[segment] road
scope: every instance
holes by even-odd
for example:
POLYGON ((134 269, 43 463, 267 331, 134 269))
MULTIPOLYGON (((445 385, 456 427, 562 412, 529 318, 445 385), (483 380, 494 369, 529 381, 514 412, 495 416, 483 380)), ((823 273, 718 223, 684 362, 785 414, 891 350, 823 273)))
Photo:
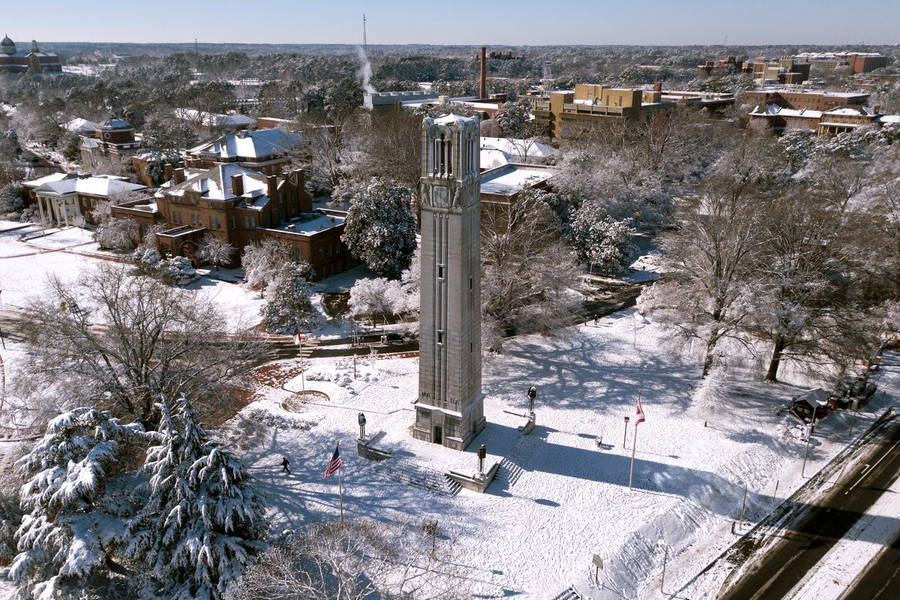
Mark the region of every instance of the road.
MULTIPOLYGON (((718 595, 721 600, 774 600, 784 598, 804 576, 844 535, 894 481, 900 472, 900 422, 895 418, 887 423, 861 450, 867 456, 853 469, 844 475, 836 486, 814 506, 778 531, 781 539, 766 550, 764 559, 718 595)), ((900 598, 900 594, 884 598, 900 598)), ((876 576, 871 584, 877 586, 876 576)), ((860 598, 874 598, 863 594, 860 598)), ((896 561, 896 553, 890 555, 896 561)))
POLYGON ((895 600, 900 598, 900 536, 890 546, 884 550, 877 561, 871 565, 855 584, 852 590, 843 596, 841 600, 895 600))

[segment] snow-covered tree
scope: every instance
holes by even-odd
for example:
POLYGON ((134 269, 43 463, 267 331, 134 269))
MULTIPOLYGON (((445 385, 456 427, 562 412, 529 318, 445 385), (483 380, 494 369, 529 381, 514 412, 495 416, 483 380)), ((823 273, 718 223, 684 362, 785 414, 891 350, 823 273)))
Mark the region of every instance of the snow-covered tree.
POLYGON ((25 199, 23 195, 21 186, 14 184, 8 184, 0 188, 0 215, 18 211, 25 207, 25 199))
POLYGON ((160 264, 159 275, 162 281, 170 285, 184 285, 192 281, 196 275, 196 271, 191 262, 188 258, 181 256, 175 256, 164 260, 160 264))
POLYGON ((108 577, 110 565, 114 563, 113 550, 116 535, 121 532, 121 522, 113 516, 119 508, 111 475, 123 462, 127 447, 144 439, 145 435, 140 424, 123 425, 107 413, 91 408, 77 408, 50 421, 42 439, 17 463, 26 479, 21 491, 21 505, 25 513, 16 534, 18 552, 10 568, 10 576, 18 585, 23 596, 49 600, 97 584, 108 577))
POLYGON ((264 516, 265 504, 240 460, 213 441, 197 420, 188 400, 183 397, 177 402, 177 414, 173 415, 166 402, 160 402, 161 421, 156 443, 147 450, 143 471, 149 478, 146 494, 146 502, 133 521, 125 538, 130 541, 124 551, 126 556, 145 565, 159 595, 176 600, 218 600, 225 597, 253 556, 265 548, 261 540, 265 530, 264 516))
POLYGON ((530 133, 529 104, 522 102, 516 103, 508 101, 501 106, 494 118, 496 120, 500 137, 515 138, 526 137, 530 133))
POLYGON ((214 265, 216 270, 220 266, 229 264, 235 252, 235 248, 230 244, 208 233, 202 239, 197 252, 197 256, 200 260, 214 265))
POLYGON ((321 315, 311 303, 311 291, 308 279, 312 274, 311 268, 306 263, 287 263, 282 266, 266 290, 266 301, 261 310, 263 328, 270 332, 291 333, 315 329, 321 322, 321 315))
POLYGON ((397 278, 409 264, 416 247, 416 222, 409 209, 412 195, 409 189, 386 180, 373 179, 369 183, 354 190, 342 238, 353 255, 362 260, 380 277, 397 278))
POLYGON ((370 317, 373 325, 378 317, 384 318, 402 310, 405 305, 405 300, 400 281, 383 278, 365 278, 357 281, 351 289, 349 301, 350 314, 355 317, 370 317))
POLYGON ((627 260, 635 249, 631 239, 635 232, 630 218, 617 220, 607 214, 605 208, 597 200, 590 200, 583 203, 575 214, 571 224, 571 235, 580 260, 598 268, 601 273, 614 274, 623 270, 627 265, 627 260))
POLYGON ((265 239, 262 243, 248 245, 244 249, 241 260, 247 284, 251 289, 265 289, 274 279, 283 264, 291 261, 291 248, 283 242, 273 239, 265 239))

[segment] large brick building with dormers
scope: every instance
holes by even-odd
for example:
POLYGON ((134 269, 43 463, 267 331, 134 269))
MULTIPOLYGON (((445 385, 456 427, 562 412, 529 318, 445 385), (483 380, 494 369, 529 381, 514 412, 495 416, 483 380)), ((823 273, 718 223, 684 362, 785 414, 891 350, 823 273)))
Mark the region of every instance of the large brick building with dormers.
POLYGON ((54 53, 43 52, 39 49, 36 41, 32 41, 32 48, 28 51, 18 51, 14 42, 6 35, 0 43, 0 73, 58 73, 63 71, 59 56, 54 53))

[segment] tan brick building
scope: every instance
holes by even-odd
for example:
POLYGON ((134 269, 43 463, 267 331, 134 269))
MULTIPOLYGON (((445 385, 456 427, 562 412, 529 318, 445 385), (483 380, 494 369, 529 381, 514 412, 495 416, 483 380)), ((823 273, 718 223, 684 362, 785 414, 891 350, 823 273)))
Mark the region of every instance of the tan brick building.
POLYGON ((784 88, 766 88, 764 89, 745 91, 743 98, 743 104, 753 106, 763 107, 769 105, 798 110, 802 109, 824 111, 846 105, 863 106, 868 100, 870 95, 865 92, 838 92, 784 88))
POLYGON ((668 111, 674 108, 675 103, 663 100, 661 87, 658 83, 653 90, 646 90, 627 88, 612 88, 595 84, 577 84, 574 90, 566 90, 545 92, 538 96, 530 98, 535 122, 546 127, 548 135, 552 137, 573 137, 575 131, 603 122, 623 122, 662 111, 668 111))

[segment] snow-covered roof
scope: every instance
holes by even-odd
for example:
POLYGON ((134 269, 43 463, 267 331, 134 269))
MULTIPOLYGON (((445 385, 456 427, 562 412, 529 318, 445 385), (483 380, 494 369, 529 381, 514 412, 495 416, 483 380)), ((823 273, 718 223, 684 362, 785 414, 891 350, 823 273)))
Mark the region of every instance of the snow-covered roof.
POLYGON ((182 195, 187 191, 199 192, 203 198, 218 200, 235 199, 232 186, 232 177, 240 175, 242 180, 243 192, 240 196, 248 207, 260 208, 268 202, 268 186, 265 176, 256 171, 250 170, 233 163, 226 163, 190 176, 183 182, 172 186, 167 193, 176 196, 182 195))
POLYGON ((133 126, 127 121, 123 119, 116 117, 111 117, 102 124, 102 128, 108 130, 124 130, 133 129, 133 126))
POLYGON ((799 89, 779 87, 768 87, 756 90, 752 90, 748 93, 783 93, 820 96, 838 98, 856 98, 871 95, 867 92, 840 92, 820 90, 799 89))
POLYGON ((522 162, 527 158, 546 158, 559 152, 551 146, 532 140, 512 140, 507 138, 481 137, 480 142, 481 149, 480 154, 480 165, 482 169, 490 169, 511 163, 522 162))
POLYGON ((480 192, 484 194, 511 196, 524 189, 542 183, 557 174, 558 170, 550 167, 533 165, 509 164, 503 167, 486 171, 481 174, 481 181, 480 192))
POLYGON ((881 115, 879 118, 880 122, 887 124, 891 124, 900 123, 900 115, 881 115))
MULTIPOLYGON (((281 227, 280 230, 289 231, 303 235, 311 235, 337 227, 343 224, 345 220, 344 216, 332 215, 319 212, 310 220, 293 222, 281 227)), ((307 212, 306 216, 310 216, 307 212)))
POLYGON ((65 173, 57 172, 29 181, 22 182, 23 187, 36 188, 45 184, 59 181, 64 179, 77 177, 77 175, 69 173, 65 173))
POLYGON ((466 117, 453 113, 441 117, 434 119, 434 123, 437 125, 447 125, 461 123, 468 123, 479 120, 474 118, 466 117))
POLYGON ((192 154, 211 155, 221 159, 236 158, 265 158, 280 155, 303 144, 302 138, 298 135, 279 128, 256 130, 226 134, 214 140, 192 148, 188 152, 192 154))
POLYGON ((785 108, 775 105, 767 105, 763 108, 755 107, 750 116, 769 116, 792 117, 815 119, 821 119, 823 112, 821 111, 806 109, 791 109, 785 108))
POLYGON ((859 115, 872 116, 876 113, 871 108, 867 107, 839 107, 823 112, 824 115, 854 116, 861 116, 859 115))
POLYGON ((47 183, 35 188, 35 193, 43 195, 56 195, 81 194, 106 197, 138 190, 147 189, 144 185, 131 183, 122 177, 111 175, 94 176, 67 178, 47 183))
POLYGON ((92 121, 81 118, 73 118, 64 125, 65 129, 70 132, 81 133, 92 133, 99 129, 99 125, 92 121))
POLYGON ((184 120, 197 121, 199 116, 200 121, 205 127, 236 128, 246 128, 256 126, 256 121, 250 117, 239 114, 218 114, 205 112, 201 115, 196 109, 179 108, 174 111, 177 118, 184 120))

